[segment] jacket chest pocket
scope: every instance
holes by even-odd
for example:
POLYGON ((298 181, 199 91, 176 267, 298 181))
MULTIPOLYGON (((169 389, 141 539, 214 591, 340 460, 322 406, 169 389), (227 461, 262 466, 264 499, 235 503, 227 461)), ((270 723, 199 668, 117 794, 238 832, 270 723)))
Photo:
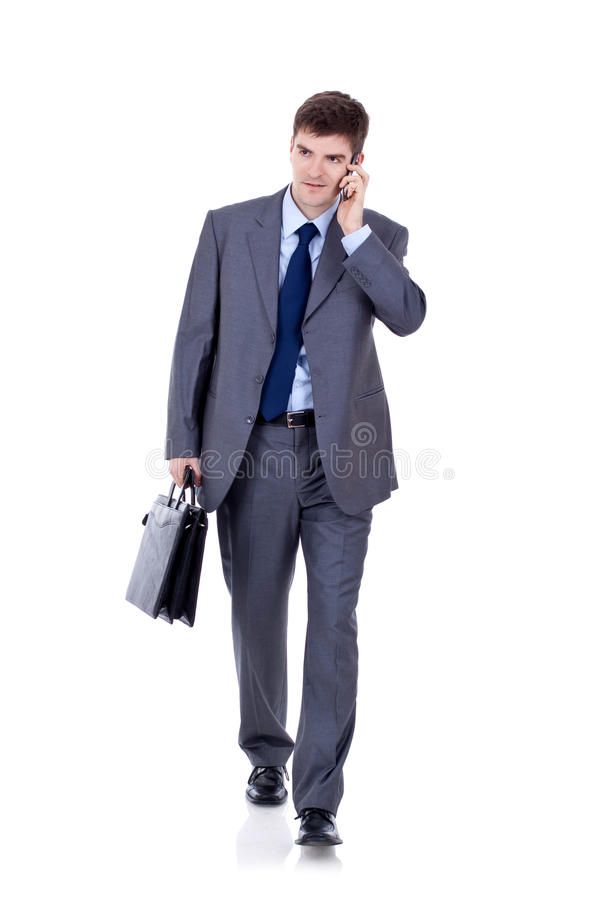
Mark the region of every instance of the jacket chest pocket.
POLYGON ((362 290, 360 286, 354 277, 347 271, 336 284, 336 291, 343 292, 351 289, 362 290))

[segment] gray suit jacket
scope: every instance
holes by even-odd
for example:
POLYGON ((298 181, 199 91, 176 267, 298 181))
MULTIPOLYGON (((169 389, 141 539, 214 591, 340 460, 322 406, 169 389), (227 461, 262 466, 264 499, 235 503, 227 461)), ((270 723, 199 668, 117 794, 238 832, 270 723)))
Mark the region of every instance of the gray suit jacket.
MULTIPOLYGON (((170 377, 165 458, 199 457, 202 476, 202 502, 207 511, 214 511, 222 502, 236 475, 257 415, 263 384, 275 347, 279 286, 279 265, 282 204, 287 185, 275 193, 208 211, 192 264, 174 345, 170 377)), ((386 499, 398 488, 388 404, 373 335, 374 319, 380 319, 393 333, 404 337, 420 328, 426 313, 426 297, 403 264, 408 242, 408 228, 367 207, 362 218, 374 232, 348 257, 340 240, 343 234, 335 215, 330 224, 309 294, 302 330, 311 376, 317 441, 326 478, 335 501, 345 513, 354 514, 386 499)))

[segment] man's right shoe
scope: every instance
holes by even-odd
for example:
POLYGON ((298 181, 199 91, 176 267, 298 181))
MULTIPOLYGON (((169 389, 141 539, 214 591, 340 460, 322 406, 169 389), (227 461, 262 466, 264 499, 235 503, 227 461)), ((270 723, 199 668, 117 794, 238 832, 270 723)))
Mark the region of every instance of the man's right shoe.
POLYGON ((252 802, 258 804, 281 804, 287 799, 288 793, 283 780, 284 772, 289 782, 289 776, 285 766, 255 766, 248 780, 248 786, 246 790, 246 797, 252 802))

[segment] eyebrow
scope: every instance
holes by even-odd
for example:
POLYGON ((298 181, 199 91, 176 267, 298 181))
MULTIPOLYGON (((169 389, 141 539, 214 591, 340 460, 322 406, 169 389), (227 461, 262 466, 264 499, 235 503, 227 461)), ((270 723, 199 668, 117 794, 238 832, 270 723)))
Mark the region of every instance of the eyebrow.
MULTIPOLYGON (((332 156, 341 159, 345 160, 346 158, 345 154, 335 153, 333 154, 325 154, 328 156, 332 156)), ((310 152, 313 152, 308 148, 299 143, 296 144, 297 148, 307 150, 310 152)))

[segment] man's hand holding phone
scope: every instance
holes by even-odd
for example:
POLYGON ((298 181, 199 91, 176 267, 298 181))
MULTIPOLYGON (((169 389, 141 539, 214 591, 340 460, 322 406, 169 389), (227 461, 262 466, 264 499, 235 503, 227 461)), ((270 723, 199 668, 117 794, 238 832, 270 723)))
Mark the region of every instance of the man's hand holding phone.
POLYGON ((369 179, 369 175, 357 161, 361 154, 357 153, 352 157, 352 162, 347 164, 348 168, 352 170, 343 177, 338 185, 341 191, 341 196, 337 211, 337 220, 345 235, 352 233, 363 226, 363 216, 365 192, 369 179))
POLYGON ((169 470, 172 478, 178 487, 182 487, 185 473, 185 468, 190 465, 194 472, 194 486, 199 487, 201 483, 201 475, 199 462, 199 458, 184 457, 186 458, 174 458, 169 461, 169 470))

